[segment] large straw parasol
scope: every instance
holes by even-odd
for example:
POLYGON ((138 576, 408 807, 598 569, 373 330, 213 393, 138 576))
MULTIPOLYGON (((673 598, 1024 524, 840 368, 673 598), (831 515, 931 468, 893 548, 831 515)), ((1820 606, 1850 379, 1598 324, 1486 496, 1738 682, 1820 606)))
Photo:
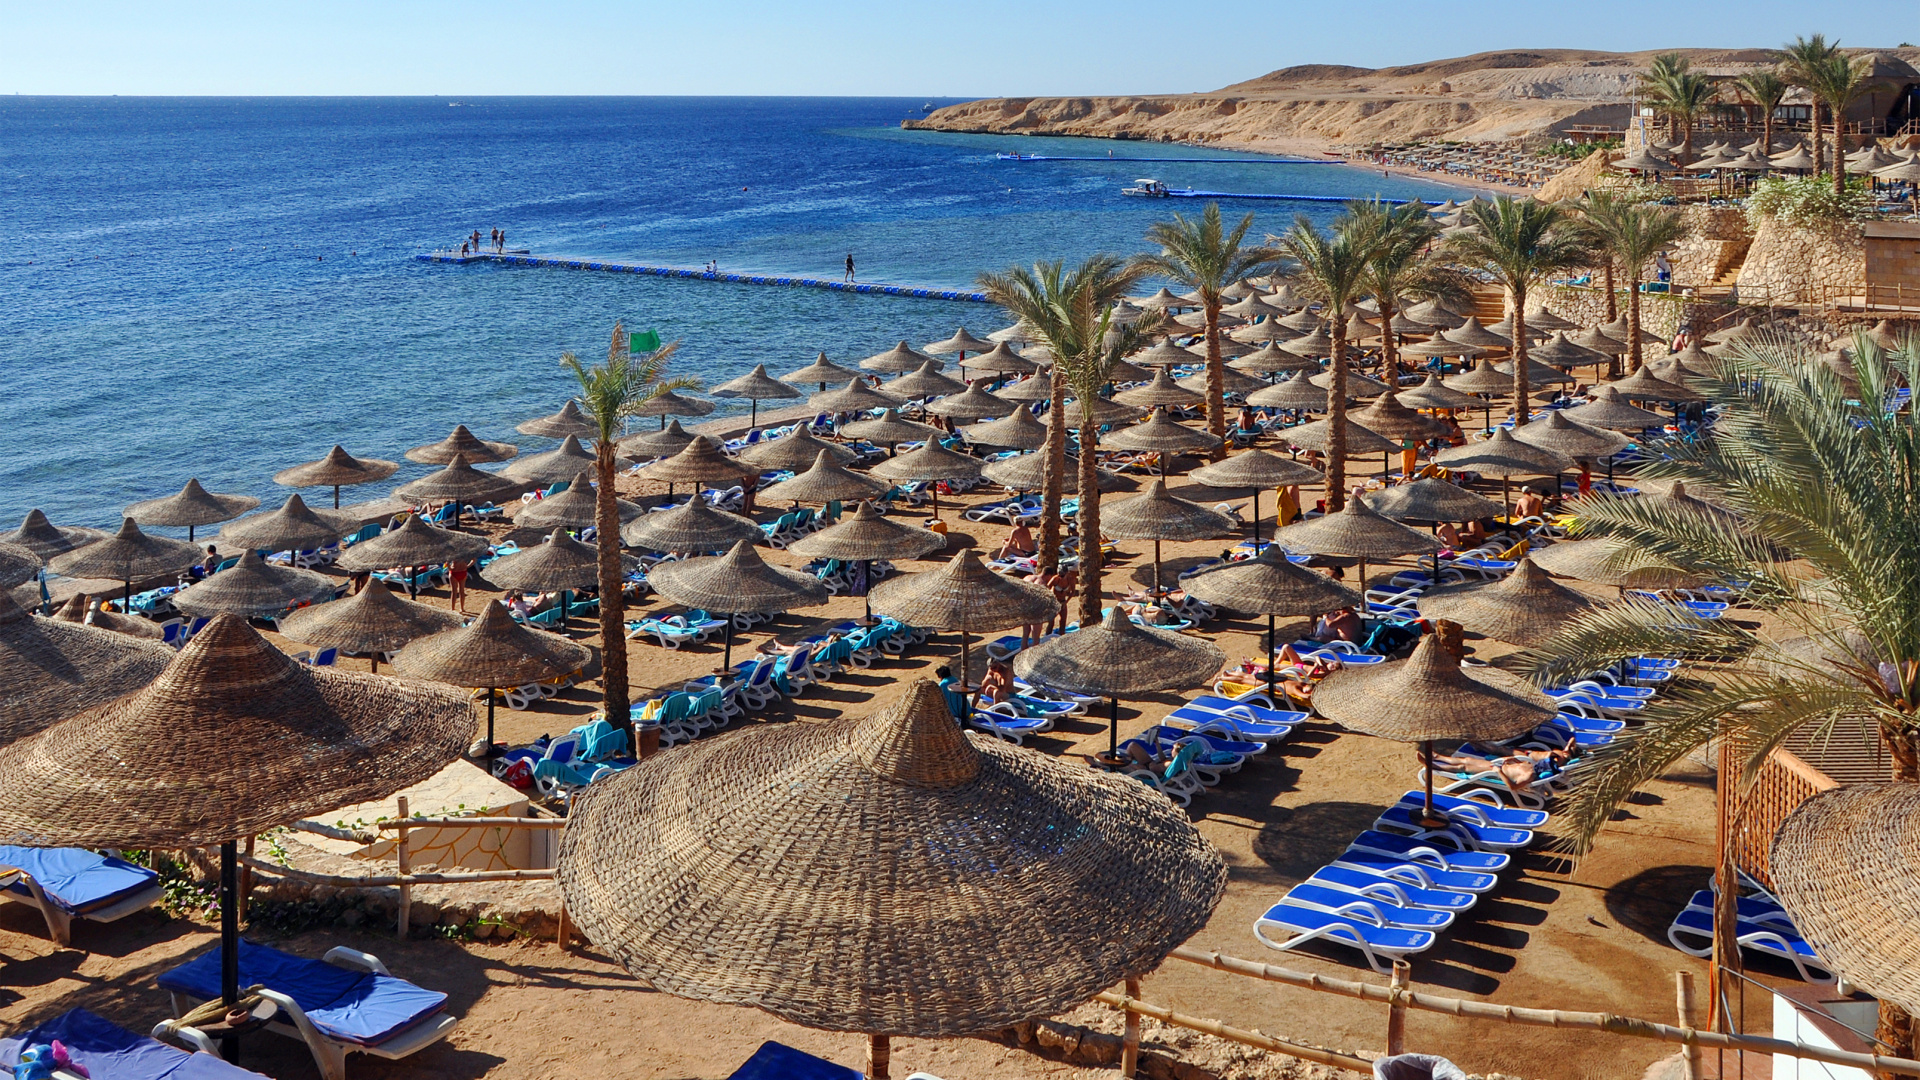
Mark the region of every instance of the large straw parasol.
POLYGON ((1161 545, 1163 541, 1191 541, 1220 536, 1233 530, 1235 524, 1228 516, 1203 505, 1175 497, 1167 493, 1163 479, 1155 477, 1141 494, 1129 499, 1102 505, 1100 524, 1102 534, 1121 539, 1149 539, 1154 541, 1153 593, 1160 596, 1161 545))
POLYGON ((1115 393, 1113 400, 1126 405, 1148 408, 1159 406, 1181 406, 1197 404, 1205 400, 1205 395, 1179 386, 1171 377, 1167 369, 1163 367, 1154 371, 1150 381, 1146 385, 1115 393))
POLYGON ((110 535, 100 530, 83 527, 54 527, 41 509, 35 508, 28 512, 19 528, 13 532, 0 537, 0 541, 25 548, 41 559, 45 560, 94 542, 110 535))
POLYGON ((1434 328, 1442 330, 1457 328, 1465 324, 1466 318, 1443 305, 1438 299, 1428 299, 1406 309, 1405 314, 1410 318, 1434 328))
MULTIPOLYGON (((1571 384, 1577 381, 1565 372, 1528 358, 1528 376, 1530 385, 1537 387, 1571 384)), ((1514 360, 1507 360, 1493 365, 1493 370, 1510 378, 1514 373, 1514 360)))
POLYGON ((69 623, 82 623, 115 633, 157 641, 163 639, 164 633, 159 624, 139 616, 119 614, 98 606, 98 601, 90 598, 84 593, 77 592, 68 598, 67 602, 55 611, 50 618, 69 623))
POLYGON ((712 507, 703 499, 693 499, 669 510, 646 513, 623 525, 620 537, 625 544, 665 552, 708 552, 726 550, 740 540, 758 541, 762 535, 759 526, 750 519, 712 507))
POLYGON ((1630 445, 1629 440, 1612 431, 1584 425, 1566 416, 1564 411, 1557 410, 1548 413, 1545 418, 1533 421, 1513 429, 1513 437, 1518 441, 1558 453, 1575 461, 1594 461, 1616 453, 1630 445))
POLYGON ((1266 345, 1291 340, 1299 336, 1299 332, 1286 325, 1277 317, 1268 317, 1256 323, 1234 328, 1224 340, 1247 345, 1266 345))
POLYGON ((0 593, 4 593, 36 577, 44 566, 44 559, 27 548, 18 544, 0 543, 0 593))
POLYGON ((673 455, 684 449, 696 436, 684 430, 678 419, 673 419, 659 430, 643 432, 622 438, 616 442, 616 447, 621 454, 631 458, 644 460, 673 455))
POLYGON ((169 849, 221 846, 222 1000, 231 1006, 238 996, 238 907, 236 841, 346 805, 382 798, 433 776, 455 757, 472 729, 471 709, 461 697, 438 687, 298 664, 274 648, 235 615, 219 615, 203 628, 149 686, 78 713, 1 751, 4 796, 0 801, 0 843, 25 845, 169 849))
POLYGON ((188 527, 190 542, 194 537, 194 529, 198 526, 228 521, 259 506, 262 500, 248 495, 210 493, 195 479, 190 479, 177 494, 163 498, 138 502, 127 507, 123 515, 144 526, 188 527))
POLYGON ((1165 369, 1152 369, 1133 364, 1123 360, 1116 360, 1107 369, 1108 382, 1113 384, 1150 381, 1156 371, 1165 369))
POLYGON ((1449 432, 1445 424, 1421 414, 1397 401, 1395 395, 1383 394, 1365 408, 1348 414, 1353 422, 1383 437, 1405 441, 1417 441, 1444 436, 1449 432))
MULTIPOLYGON (((1352 418, 1343 421, 1346 433, 1346 457, 1350 459, 1375 453, 1385 454, 1400 448, 1399 444, 1357 424, 1352 418)), ((1282 429, 1277 434, 1280 439, 1295 446, 1331 453, 1331 437, 1333 433, 1333 420, 1327 419, 1282 429)))
POLYGON ((935 570, 919 572, 885 580, 874 587, 871 598, 872 609, 917 629, 958 631, 961 635, 960 656, 962 685, 966 684, 969 636, 972 632, 989 633, 1051 620, 1061 608, 1051 589, 991 572, 981 561, 976 550, 967 547, 935 570))
POLYGON ((838 413, 860 413, 876 408, 894 408, 898 403, 895 399, 868 386, 863 379, 856 377, 848 382, 844 388, 809 395, 808 406, 821 412, 838 413))
POLYGON ((278 631, 289 639, 322 648, 334 648, 347 653, 367 655, 375 672, 383 655, 394 652, 418 638, 463 626, 464 619, 457 613, 403 600, 383 585, 370 584, 352 596, 332 603, 310 605, 279 619, 278 631))
POLYGON ((1796 145, 1789 151, 1769 159, 1770 166, 1775 169, 1791 171, 1810 171, 1819 168, 1819 163, 1808 154, 1804 146, 1796 145))
POLYGON ((798 471, 808 468, 824 450, 834 463, 845 464, 858 458, 857 452, 842 444, 817 438, 806 425, 797 425, 788 434, 747 447, 738 453, 736 459, 763 470, 785 470, 798 471))
POLYGON ((189 616, 208 617, 225 612, 248 618, 263 618, 281 615, 293 608, 331 600, 340 583, 334 579, 313 571, 269 564, 254 549, 247 549, 235 565, 182 589, 171 598, 175 607, 189 616))
POLYGON ((1484 401, 1476 396, 1444 385, 1439 374, 1429 374, 1419 386, 1400 391, 1393 395, 1393 399, 1403 406, 1418 409, 1464 409, 1482 406, 1484 401))
POLYGON ((950 395, 928 403, 924 408, 927 413, 955 420, 973 421, 1003 417, 1022 409, 1017 403, 1005 400, 989 392, 979 382, 969 384, 963 392, 950 395))
MULTIPOLYGON (((1079 428, 1085 421, 1085 416, 1090 413, 1095 424, 1104 425, 1134 420, 1144 415, 1144 410, 1105 399, 1095 397, 1091 408, 1084 408, 1081 400, 1076 398, 1067 402, 1060 417, 1071 428, 1079 428)), ((1050 425, 1056 421, 1056 415, 1050 411, 1042 421, 1050 425)))
POLYGON ((517 455, 517 448, 512 444, 482 440, 475 436, 465 425, 457 425, 448 437, 439 442, 409 449, 404 453, 407 459, 420 463, 446 465, 460 457, 470 463, 484 463, 505 461, 517 455))
POLYGON ((820 352, 813 363, 781 376, 780 381, 796 384, 814 384, 823 392, 828 383, 838 384, 858 377, 858 372, 843 367, 828 360, 824 352, 820 352))
POLYGON ((1398 348, 1399 355, 1406 356, 1475 358, 1489 351, 1485 347, 1454 341, 1438 335, 1426 341, 1402 344, 1398 348))
POLYGON ((900 418, 896 408, 889 406, 876 418, 845 424, 840 429, 841 434, 848 437, 867 440, 882 446, 890 446, 899 442, 922 441, 938 438, 943 433, 936 427, 900 418))
POLYGON ((570 481, 579 473, 597 470, 597 459, 594 452, 586 448, 576 436, 568 434, 557 449, 519 458, 499 471, 497 475, 520 482, 528 486, 544 486, 570 481))
POLYGON ((1052 386, 1051 374, 1044 370, 1019 381, 1004 386, 995 392, 998 397, 1019 403, 1045 402, 1051 400, 1052 386))
POLYGON ((567 910, 588 938, 658 990, 697 1000, 756 1007, 798 1024, 869 1035, 868 1080, 887 1080, 890 1036, 943 1037, 976 1033, 1064 1010, 1115 982, 1147 972, 1206 923, 1226 885, 1225 863, 1178 810, 1134 780, 1086 770, 958 730, 938 686, 919 679, 894 703, 866 717, 727 734, 654 758, 596 785, 575 802, 557 871, 567 910))
MULTIPOLYGON (((553 495, 518 504, 511 517, 516 528, 550 530, 555 528, 580 529, 596 527, 598 493, 587 472, 581 470, 569 480, 565 489, 553 495)), ((639 504, 616 498, 617 517, 623 522, 632 520, 648 512, 639 504)))
POLYGON ((834 525, 794 541, 786 550, 800 557, 834 559, 850 562, 919 558, 946 545, 947 539, 943 534, 924 528, 902 524, 884 516, 869 503, 862 502, 851 515, 834 525))
POLYGON ((1309 334, 1325 325, 1325 319, 1320 315, 1302 306, 1301 309, 1278 320, 1281 324, 1304 334, 1309 334))
MULTIPOLYGON (((1623 313, 1611 321, 1600 325, 1597 329, 1608 337, 1623 343, 1631 343, 1630 331, 1627 314, 1623 313)), ((1665 338, 1642 325, 1639 330, 1639 340, 1645 344, 1661 344, 1665 342, 1665 338)))
MULTIPOLYGON (((1266 388, 1270 383, 1230 366, 1224 366, 1221 370, 1222 392, 1226 395, 1242 395, 1266 388)), ((1208 393, 1208 372, 1201 371, 1175 381, 1175 385, 1198 394, 1208 393)))
POLYGON ((638 417, 660 417, 660 428, 665 428, 667 416, 703 416, 712 413, 717 408, 713 402, 684 396, 670 389, 656 394, 631 410, 630 415, 638 417))
MULTIPOLYGON (((500 600, 487 600, 473 622, 461 629, 447 630, 411 641, 392 658, 394 675, 487 690, 486 755, 493 754, 495 699, 499 690, 560 678, 582 669, 592 657, 592 651, 561 636, 534 631, 516 623, 500 600)), ((465 712, 471 716, 470 703, 465 712)))
POLYGON ((950 337, 924 346, 923 351, 930 355, 939 355, 980 353, 990 351, 997 343, 976 337, 963 327, 959 327, 950 337))
POLYGON ((761 493, 761 498, 770 503, 788 502, 825 504, 829 502, 874 498, 889 490, 889 485, 868 476, 851 472, 835 462, 829 451, 823 449, 817 453, 813 466, 790 479, 772 485, 761 493))
POLYGON ((1428 477, 1394 486, 1362 496, 1369 508, 1384 517, 1401 522, 1465 522, 1495 517, 1505 512, 1501 505, 1451 482, 1434 477, 1428 477))
POLYGON ((30 735, 65 717, 123 695, 151 681, 176 654, 160 643, 103 629, 34 616, 14 602, 5 589, 0 589, 0 683, 9 689, 0 699, 0 746, 30 735))
POLYGON ((591 585, 598 580, 598 548, 573 539, 565 530, 555 528, 541 544, 493 559, 486 568, 486 580, 505 589, 533 592, 569 591, 591 585))
POLYGON ((776 380, 768 375, 765 364, 757 364, 749 373, 711 388, 709 392, 712 397, 729 398, 744 397, 750 399, 750 426, 757 426, 757 405, 760 400, 770 400, 796 398, 802 396, 802 392, 783 381, 776 380))
POLYGON ((1362 607, 1364 600, 1359 590, 1292 563, 1278 545, 1269 545, 1254 559, 1222 564, 1195 571, 1181 581, 1188 595, 1223 609, 1267 616, 1268 692, 1276 700, 1277 677, 1273 654, 1276 650, 1275 621, 1277 616, 1310 617, 1337 610, 1362 607))
POLYGON ((1594 538, 1583 540, 1559 542, 1531 552, 1530 557, 1539 568, 1552 574, 1619 588, 1654 589, 1696 587, 1701 579, 1682 570, 1662 565, 1609 538, 1594 538))
MULTIPOLYGON (((1350 369, 1346 381, 1346 392, 1350 398, 1373 398, 1396 388, 1384 382, 1361 374, 1350 369)), ((1313 384, 1330 391, 1332 387, 1334 372, 1330 369, 1317 375, 1311 376, 1310 380, 1313 384)))
POLYGON ((578 439, 592 439, 598 437, 598 425, 581 411, 578 401, 570 397, 556 413, 526 421, 515 427, 518 433, 533 436, 560 439, 571 437, 578 439))
POLYGON ((1009 343, 1020 344, 1035 341, 1035 333, 1032 327, 1023 321, 1016 321, 1015 323, 992 332, 987 335, 987 340, 999 343, 1009 343))
POLYGON ((1280 343, 1278 347, 1282 350, 1299 356, 1316 359, 1330 356, 1332 347, 1332 337, 1323 326, 1316 326, 1311 332, 1291 341, 1280 343))
POLYGON ((1119 605, 1109 608, 1099 624, 1045 639, 1015 655, 1014 669, 1022 678, 1066 692, 1107 697, 1110 703, 1110 752, 1117 752, 1118 698, 1207 686, 1225 662, 1225 652, 1206 639, 1136 624, 1119 605))
POLYGON ((455 516, 457 521, 466 506, 479 503, 502 502, 513 498, 530 485, 496 474, 477 469, 462 456, 456 454, 450 463, 441 470, 397 487, 393 494, 420 504, 442 502, 454 504, 461 509, 455 516))
MULTIPOLYGON (((985 479, 1016 491, 1038 490, 1044 488, 1045 453, 1027 452, 983 466, 981 474, 985 479)), ((1078 457, 1069 454, 1064 460, 1062 474, 1062 494, 1078 493, 1078 457)), ((1126 480, 1110 470, 1099 468, 1095 470, 1098 490, 1103 492, 1126 489, 1128 485, 1126 480)))
MULTIPOLYGON (((749 613, 775 613, 826 603, 826 587, 810 574, 767 564, 755 550, 751 540, 739 540, 726 554, 659 563, 650 570, 647 578, 654 591, 671 602, 726 615, 749 613)), ((731 671, 732 618, 726 619, 723 671, 731 671)))
POLYGON ((1476 346, 1487 349, 1503 349, 1510 348, 1512 343, 1510 338, 1491 331, 1484 327, 1476 316, 1470 316, 1459 326, 1450 330, 1443 331, 1443 336, 1452 341, 1476 346))
POLYGON ((888 480, 934 482, 929 489, 935 519, 940 515, 937 481, 970 480, 981 477, 984 464, 980 459, 946 448, 938 439, 930 439, 919 447, 909 452, 876 464, 870 471, 872 476, 888 480))
POLYGON ((1627 349, 1623 344, 1596 332, 1579 335, 1580 340, 1569 338, 1565 331, 1556 331, 1548 341, 1532 347, 1529 351, 1529 359, 1559 369, 1606 363, 1610 352, 1593 347, 1598 343, 1607 344, 1608 350, 1619 349, 1612 356, 1627 349))
POLYGON ((119 581, 123 584, 123 611, 130 606, 131 582, 136 579, 185 570, 200 559, 202 551, 192 543, 145 535, 132 519, 124 519, 118 532, 51 558, 47 567, 56 573, 76 578, 97 578, 119 581))
POLYGON ((1249 393, 1244 399, 1247 404, 1260 407, 1315 412, 1325 412, 1329 407, 1329 396, 1328 391, 1314 384, 1304 371, 1267 388, 1249 393))
POLYGON ((920 367, 909 373, 881 385, 878 390, 902 402, 961 393, 967 388, 963 381, 940 373, 940 361, 929 359, 920 367))
POLYGON ((1137 306, 1150 309, 1163 311, 1190 306, 1188 301, 1173 293, 1167 288, 1163 286, 1152 296, 1136 301, 1137 306))
POLYGON ((1665 419, 1658 414, 1632 405, 1620 397, 1612 385, 1603 385, 1594 390, 1588 402, 1562 411, 1570 419, 1590 427, 1606 428, 1610 430, 1636 432, 1664 425, 1665 419))
POLYGON ((883 373, 902 374, 915 370, 932 359, 937 371, 943 366, 942 362, 915 351, 902 339, 891 349, 860 361, 859 366, 864 369, 883 373))
POLYGON ((301 487, 320 486, 334 488, 334 508, 341 506, 339 488, 384 480, 398 470, 399 463, 380 459, 358 459, 336 444, 322 459, 284 469, 273 476, 273 482, 283 486, 301 487))
POLYGON ((311 510, 298 494, 289 497, 283 506, 270 512, 252 515, 225 525, 219 532, 219 540, 231 546, 266 552, 314 550, 336 541, 351 527, 351 522, 339 512, 311 510))
POLYGON ((996 343, 991 349, 960 360, 958 366, 967 371, 1001 374, 1030 373, 1039 370, 1039 364, 1016 353, 1004 343, 996 343))
POLYGON ((1663 381, 1644 366, 1633 374, 1609 384, 1618 396, 1632 400, 1648 400, 1675 403, 1705 401, 1704 395, 1685 387, 1663 381))
POLYGON ((1207 432, 1181 425, 1170 418, 1164 409, 1156 409, 1145 423, 1116 429, 1101 436, 1098 443, 1105 447, 1153 452, 1160 456, 1160 472, 1164 477, 1166 456, 1174 454, 1214 449, 1222 445, 1222 439, 1207 432))
POLYGON ((1572 466, 1572 460, 1559 452, 1530 444, 1515 438, 1510 429, 1500 428, 1488 439, 1444 450, 1434 456, 1434 463, 1455 471, 1465 471, 1502 478, 1503 488, 1502 503, 1506 503, 1510 478, 1519 475, 1556 475, 1572 466))
POLYGON ((1325 478, 1322 472, 1295 460, 1258 449, 1251 449, 1195 470, 1188 475, 1190 479, 1210 487, 1251 489, 1253 493, 1252 523, 1254 540, 1257 548, 1259 540, 1259 496, 1263 489, 1322 482, 1325 478))
POLYGON ((1550 637, 1570 620, 1598 606, 1597 601, 1554 580, 1530 558, 1522 558, 1516 570, 1500 580, 1439 587, 1424 593, 1416 603, 1422 616, 1458 622, 1470 631, 1512 644, 1529 645, 1550 637))
POLYGON ((1133 364, 1150 368, 1162 368, 1171 366, 1192 364, 1195 360, 1194 353, 1167 340, 1163 340, 1126 358, 1133 364))
POLYGON ((959 428, 959 433, 970 444, 1009 449, 1026 450, 1038 449, 1046 443, 1049 430, 1024 407, 1016 406, 1014 410, 1002 419, 959 428))
POLYGON ((1274 542, 1289 551, 1305 554, 1323 554, 1356 557, 1359 561, 1359 581, 1365 589, 1367 561, 1401 556, 1431 554, 1443 547, 1439 540, 1380 515, 1362 499, 1352 498, 1338 511, 1292 524, 1275 531, 1274 542))
POLYGON ((708 436, 699 435, 676 455, 656 461, 643 467, 639 476, 671 484, 687 483, 715 485, 745 480, 758 475, 758 469, 725 456, 716 442, 708 436))
MULTIPOLYGON (((1397 741, 1420 743, 1430 763, 1435 739, 1460 739, 1475 742, 1498 742, 1529 732, 1556 714, 1554 701, 1517 677, 1487 666, 1466 667, 1440 643, 1437 633, 1424 636, 1407 660, 1362 667, 1344 667, 1327 675, 1313 693, 1312 706, 1318 714, 1349 729, 1397 741)), ((1424 824, 1443 829, 1451 822, 1432 809, 1432 767, 1428 767, 1424 824)))
POLYGON ((1907 782, 1849 784, 1811 796, 1790 814, 1772 840, 1771 863, 1775 892, 1801 935, 1844 980, 1911 1013, 1920 1010, 1920 937, 1914 916, 1920 891, 1911 856, 1920 845, 1920 785, 1907 782))
POLYGON ((400 527, 343 549, 334 562, 335 568, 351 573, 366 573, 398 567, 406 569, 409 594, 417 595, 416 567, 456 563, 479 558, 491 549, 486 537, 435 527, 416 515, 409 515, 400 527))
POLYGON ((1319 371, 1319 361, 1289 353, 1270 344, 1261 349, 1229 362, 1226 366, 1238 371, 1254 374, 1268 374, 1301 371, 1319 371))

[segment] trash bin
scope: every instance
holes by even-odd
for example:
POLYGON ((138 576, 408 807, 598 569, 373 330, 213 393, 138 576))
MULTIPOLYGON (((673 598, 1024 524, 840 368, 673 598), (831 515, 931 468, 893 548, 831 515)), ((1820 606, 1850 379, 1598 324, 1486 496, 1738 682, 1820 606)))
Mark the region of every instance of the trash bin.
POLYGON ((1444 1057, 1421 1054, 1402 1054, 1378 1058, 1373 1063, 1374 1080, 1467 1080, 1467 1075, 1460 1067, 1444 1057))

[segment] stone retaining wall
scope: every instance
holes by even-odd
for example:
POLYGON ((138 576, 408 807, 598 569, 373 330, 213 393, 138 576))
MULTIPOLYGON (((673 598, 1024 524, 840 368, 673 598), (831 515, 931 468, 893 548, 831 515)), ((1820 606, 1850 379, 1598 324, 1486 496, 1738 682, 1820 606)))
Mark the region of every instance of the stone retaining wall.
POLYGON ((1845 223, 1821 227, 1787 225, 1775 219, 1763 222, 1756 231, 1738 279, 1739 294, 1745 302, 1784 305, 1819 305, 1837 293, 1865 293, 1866 271, 1864 239, 1859 224, 1845 223))

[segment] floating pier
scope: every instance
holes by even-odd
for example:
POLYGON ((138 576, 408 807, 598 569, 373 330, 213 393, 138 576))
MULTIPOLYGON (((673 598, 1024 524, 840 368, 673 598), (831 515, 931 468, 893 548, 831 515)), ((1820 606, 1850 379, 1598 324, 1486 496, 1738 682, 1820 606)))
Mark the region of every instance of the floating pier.
POLYGON ((1165 196, 1155 197, 1181 198, 1234 199, 1322 203, 1347 203, 1357 201, 1377 201, 1392 205, 1401 205, 1411 201, 1403 199, 1386 199, 1375 196, 1242 193, 1211 191, 1192 189, 1168 189, 1165 196))
POLYGON ((812 288, 853 293, 934 299, 963 302, 991 303, 982 292, 871 282, 849 282, 793 276, 705 271, 698 269, 662 266, 622 260, 561 255, 535 255, 525 252, 463 254, 444 250, 415 255, 417 261, 458 264, 478 263, 636 274, 737 284, 812 288))
POLYGON ((1302 165, 1347 164, 1343 159, 1323 158, 1264 158, 1251 159, 1229 158, 1219 159, 1209 158, 1088 156, 1072 156, 1037 154, 996 154, 996 160, 1026 162, 1052 162, 1065 161, 1088 162, 1100 161, 1146 163, 1257 165, 1302 165))

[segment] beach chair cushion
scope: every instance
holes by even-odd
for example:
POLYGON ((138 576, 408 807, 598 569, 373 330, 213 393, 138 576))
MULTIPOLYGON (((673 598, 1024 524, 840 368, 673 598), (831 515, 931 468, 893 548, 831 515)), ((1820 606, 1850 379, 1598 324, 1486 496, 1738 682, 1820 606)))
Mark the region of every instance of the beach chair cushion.
MULTIPOLYGON (((1443 813, 1478 823, 1514 829, 1538 829, 1549 821, 1550 815, 1543 810, 1508 807, 1436 792, 1433 797, 1434 808, 1443 813)), ((1424 807, 1424 790, 1411 790, 1402 795, 1399 806, 1424 807)))
POLYGON ((1372 870, 1343 864, 1341 859, 1314 872, 1309 881, 1324 886, 1384 900, 1406 907, 1458 912, 1471 908, 1477 900, 1476 892, 1438 887, 1424 887, 1407 880, 1405 876, 1392 876, 1372 870))
POLYGON ((1366 830, 1359 834, 1350 846, 1350 850, 1382 854, 1404 862, 1438 867, 1445 870, 1492 874, 1506 868, 1511 861, 1510 856, 1499 852, 1449 850, 1433 846, 1407 836, 1375 830, 1366 830))
MULTIPOLYGON (((47 898, 69 914, 81 915, 107 907, 153 887, 159 877, 155 872, 126 861, 79 848, 36 848, 0 846, 0 865, 17 867, 33 878, 41 887, 47 898)), ((18 896, 31 897, 31 892, 25 882, 17 882, 7 890, 18 896)))
POLYGON ((1478 850, 1508 851, 1522 849, 1531 845, 1534 837, 1532 831, 1483 825, 1465 818, 1458 811, 1444 814, 1450 824, 1442 829, 1430 829, 1420 823, 1423 812, 1422 805, 1417 801, 1410 804, 1403 802, 1387 809, 1376 821, 1376 828, 1387 827, 1403 829, 1418 836, 1448 836, 1462 847, 1478 850))
POLYGON ((84 1066, 95 1080, 260 1080, 262 1075, 228 1063, 214 1055, 186 1051, 125 1029, 83 1009, 75 1009, 42 1024, 17 1038, 0 1039, 0 1067, 11 1071, 25 1048, 60 1041, 75 1064, 84 1066))
POLYGON ((1362 915, 1387 926, 1412 929, 1440 930, 1449 926, 1454 918, 1450 911, 1404 907, 1379 897, 1361 895, 1309 879, 1288 891, 1284 898, 1288 902, 1301 906, 1362 915))
MULTIPOLYGON (((319 1032, 341 1042, 372 1047, 444 1010, 448 995, 430 991, 399 978, 339 966, 243 941, 239 942, 239 986, 259 984, 293 998, 319 1032)), ((217 947, 159 976, 159 987, 203 1001, 219 997, 221 950, 217 947)))
POLYGON ((861 1072, 800 1051, 774 1041, 767 1041, 745 1062, 729 1076, 727 1080, 861 1080, 861 1072))
POLYGON ((1256 920, 1254 931, 1256 937, 1270 947, 1284 951, 1309 940, 1320 939, 1360 949, 1376 970, 1390 970, 1390 964, 1383 963, 1383 959, 1402 956, 1427 949, 1436 941, 1436 935, 1430 930, 1378 926, 1350 915, 1341 915, 1283 902, 1273 906, 1256 920), (1292 932, 1293 939, 1283 943, 1271 940, 1265 934, 1270 928, 1292 932))

